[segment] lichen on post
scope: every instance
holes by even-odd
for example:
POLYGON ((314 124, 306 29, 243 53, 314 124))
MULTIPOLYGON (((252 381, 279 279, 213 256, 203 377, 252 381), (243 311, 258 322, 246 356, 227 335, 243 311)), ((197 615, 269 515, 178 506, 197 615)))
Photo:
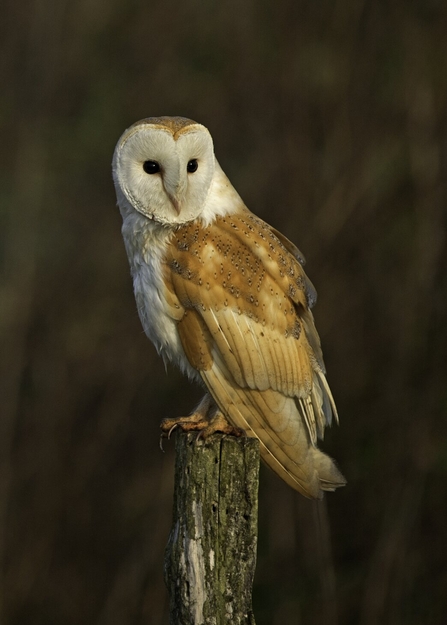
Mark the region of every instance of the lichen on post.
POLYGON ((259 462, 259 442, 252 438, 214 435, 205 441, 197 439, 197 434, 178 433, 176 437, 176 458, 173 523, 165 555, 165 578, 170 596, 170 625, 255 625, 252 609, 252 587, 256 562, 259 462))

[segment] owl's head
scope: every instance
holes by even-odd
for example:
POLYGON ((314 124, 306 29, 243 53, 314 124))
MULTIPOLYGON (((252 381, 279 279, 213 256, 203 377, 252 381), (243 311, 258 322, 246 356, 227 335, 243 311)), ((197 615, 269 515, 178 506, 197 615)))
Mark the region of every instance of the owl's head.
POLYGON ((205 127, 191 120, 180 117, 154 117, 139 121, 124 132, 117 144, 113 160, 113 176, 119 203, 121 210, 132 208, 149 218, 162 224, 181 224, 194 219, 202 212, 211 186, 216 166, 211 135, 205 127))

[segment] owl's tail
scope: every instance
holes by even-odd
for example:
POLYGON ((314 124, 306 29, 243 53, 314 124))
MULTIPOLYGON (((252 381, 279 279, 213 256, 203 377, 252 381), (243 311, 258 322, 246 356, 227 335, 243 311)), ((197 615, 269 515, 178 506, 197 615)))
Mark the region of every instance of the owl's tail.
POLYGON ((294 399, 271 389, 263 391, 240 387, 224 376, 225 367, 214 366, 201 374, 218 406, 225 407, 224 412, 233 425, 244 430, 248 436, 259 438, 260 443, 261 457, 268 466, 293 488, 308 498, 321 498, 324 491, 332 491, 346 484, 345 479, 331 458, 318 449, 312 439, 301 407, 294 399))
POLYGON ((346 481, 333 460, 326 454, 317 448, 310 446, 306 455, 306 459, 298 468, 294 466, 294 461, 288 457, 282 461, 275 445, 273 453, 261 440, 261 456, 264 462, 288 484, 293 488, 308 498, 321 498, 324 491, 333 491, 337 488, 345 485, 346 481))

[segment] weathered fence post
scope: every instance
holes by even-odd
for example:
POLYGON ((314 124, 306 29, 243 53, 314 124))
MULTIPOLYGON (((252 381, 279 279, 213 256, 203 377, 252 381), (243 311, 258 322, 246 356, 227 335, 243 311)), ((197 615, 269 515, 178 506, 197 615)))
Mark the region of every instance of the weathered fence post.
POLYGON ((197 440, 197 434, 177 433, 176 438, 176 459, 173 524, 165 554, 165 578, 170 596, 170 625, 255 625, 252 609, 252 586, 256 561, 258 503, 259 447, 257 439, 215 435, 205 441, 197 440))

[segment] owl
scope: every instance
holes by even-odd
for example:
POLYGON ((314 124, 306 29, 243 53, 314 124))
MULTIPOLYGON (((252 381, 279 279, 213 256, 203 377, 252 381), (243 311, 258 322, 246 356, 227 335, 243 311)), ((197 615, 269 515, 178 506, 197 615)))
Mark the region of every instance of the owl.
POLYGON ((199 381, 206 390, 205 396, 191 416, 164 420, 161 427, 165 433, 178 426, 186 431, 198 430, 204 438, 216 431, 258 438, 263 461, 290 486, 309 498, 320 498, 323 494, 345 484, 345 480, 333 461, 316 446, 318 438, 322 439, 325 427, 338 414, 326 379, 321 347, 311 310, 316 301, 316 291, 303 270, 304 259, 297 247, 282 234, 249 211, 215 159, 211 134, 203 125, 182 117, 151 117, 138 122, 125 131, 119 140, 113 156, 113 175, 118 204, 123 220, 122 232, 129 261, 138 311, 144 330, 164 360, 172 362, 193 380, 199 381))

